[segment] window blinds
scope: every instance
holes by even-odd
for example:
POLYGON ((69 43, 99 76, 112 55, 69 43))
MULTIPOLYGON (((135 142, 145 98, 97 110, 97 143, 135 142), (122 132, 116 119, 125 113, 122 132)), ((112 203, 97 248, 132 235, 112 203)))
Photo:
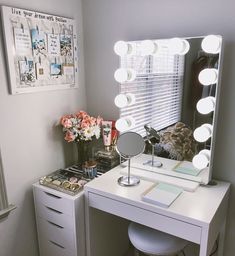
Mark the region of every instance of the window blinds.
POLYGON ((120 117, 132 116, 135 120, 135 126, 131 130, 138 133, 143 136, 145 136, 144 124, 148 124, 157 130, 160 130, 169 126, 175 123, 181 119, 181 111, 183 87, 184 63, 184 56, 170 54, 167 45, 167 40, 159 40, 158 43, 162 49, 155 55, 142 56, 140 50, 140 42, 131 42, 135 47, 135 53, 131 55, 126 55, 120 58, 120 64, 121 68, 129 68, 134 69, 137 73, 136 79, 132 82, 124 83, 120 85, 120 93, 133 93, 136 99, 135 104, 130 106, 126 107, 120 109, 120 117))

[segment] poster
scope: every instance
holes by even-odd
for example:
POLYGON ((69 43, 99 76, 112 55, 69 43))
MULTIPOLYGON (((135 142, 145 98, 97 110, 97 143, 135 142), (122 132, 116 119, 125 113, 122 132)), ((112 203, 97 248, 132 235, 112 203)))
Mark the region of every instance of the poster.
POLYGON ((2 6, 2 11, 3 27, 10 82, 10 92, 13 94, 39 92, 39 91, 63 89, 78 88, 78 53, 76 28, 74 20, 68 18, 11 7, 2 6))

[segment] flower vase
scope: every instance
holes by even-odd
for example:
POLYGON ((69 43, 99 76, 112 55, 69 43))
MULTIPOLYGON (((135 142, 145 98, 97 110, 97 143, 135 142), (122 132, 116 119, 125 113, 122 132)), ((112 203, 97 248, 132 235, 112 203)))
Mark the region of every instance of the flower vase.
POLYGON ((82 168, 85 163, 85 162, 89 160, 89 142, 88 142, 81 141, 76 143, 77 147, 77 164, 80 169, 82 169, 82 168))

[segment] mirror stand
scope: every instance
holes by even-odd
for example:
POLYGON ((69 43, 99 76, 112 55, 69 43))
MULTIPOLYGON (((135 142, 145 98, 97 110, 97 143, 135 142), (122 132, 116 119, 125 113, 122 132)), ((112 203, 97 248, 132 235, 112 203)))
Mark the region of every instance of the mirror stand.
POLYGON ((151 160, 149 160, 143 163, 143 165, 146 165, 154 167, 161 167, 162 165, 163 164, 159 161, 154 161, 154 151, 155 145, 151 144, 152 150, 152 156, 151 160))
POLYGON ((127 160, 128 160, 128 172, 127 176, 123 176, 119 178, 118 179, 118 184, 121 186, 134 186, 139 184, 140 183, 140 179, 136 177, 130 175, 130 171, 131 165, 130 167, 132 157, 137 156, 143 153, 145 148, 145 142, 141 135, 137 133, 133 132, 126 132, 122 134, 121 134, 117 140, 117 142, 116 149, 120 156, 127 160))
POLYGON ((118 184, 122 186, 134 186, 139 184, 140 183, 140 179, 136 177, 132 176, 130 176, 130 165, 131 159, 128 159, 128 174, 127 176, 123 176, 118 179, 118 184))

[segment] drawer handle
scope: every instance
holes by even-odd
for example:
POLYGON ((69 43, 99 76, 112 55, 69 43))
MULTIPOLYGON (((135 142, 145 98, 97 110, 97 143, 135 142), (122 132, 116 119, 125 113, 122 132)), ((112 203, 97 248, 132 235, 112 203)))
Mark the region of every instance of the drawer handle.
POLYGON ((45 194, 49 196, 53 197, 57 199, 61 199, 61 197, 50 193, 48 192, 46 192, 44 191, 45 194))
POLYGON ((63 229, 65 228, 61 226, 52 222, 47 220, 47 222, 54 226, 58 227, 57 228, 63 229))
POLYGON ((50 240, 48 241, 55 245, 61 248, 61 249, 65 249, 65 247, 61 245, 60 245, 57 243, 53 241, 50 240))
POLYGON ((45 207, 51 211, 52 211, 58 214, 63 214, 63 213, 50 207, 46 206, 45 207))

